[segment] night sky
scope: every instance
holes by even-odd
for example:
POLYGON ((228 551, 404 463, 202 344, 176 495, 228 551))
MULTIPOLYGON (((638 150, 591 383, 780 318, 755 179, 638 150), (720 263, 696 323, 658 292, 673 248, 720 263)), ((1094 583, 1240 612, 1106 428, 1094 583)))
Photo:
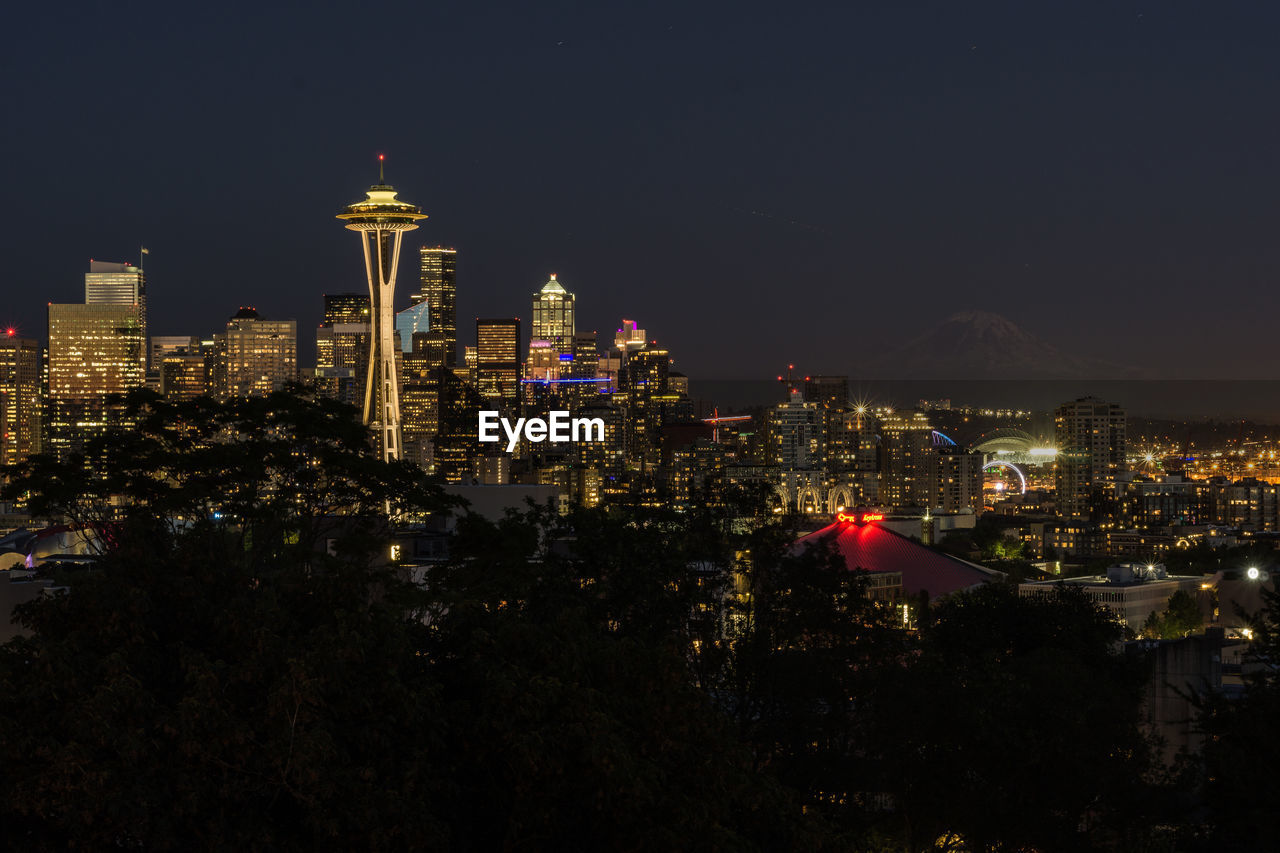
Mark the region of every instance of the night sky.
POLYGON ((404 302, 416 281, 416 246, 443 244, 459 248, 459 337, 472 344, 476 315, 529 317, 529 299, 553 270, 578 298, 580 327, 610 336, 622 316, 640 321, 695 379, 772 376, 789 361, 808 372, 857 372, 863 359, 964 309, 998 312, 1055 346, 1177 375, 1275 376, 1280 270, 1280 6, 1264 3, 951 3, 805 4, 399 3, 369 9, 353 3, 25 4, 3 16, 4 299, 0 320, 45 339, 45 302, 80 301, 89 259, 135 262, 146 244, 152 334, 209 334, 245 303, 274 319, 297 318, 302 364, 312 364, 323 293, 365 289, 358 241, 333 216, 376 180, 376 153, 387 153, 387 180, 431 217, 409 237, 398 289, 404 302))

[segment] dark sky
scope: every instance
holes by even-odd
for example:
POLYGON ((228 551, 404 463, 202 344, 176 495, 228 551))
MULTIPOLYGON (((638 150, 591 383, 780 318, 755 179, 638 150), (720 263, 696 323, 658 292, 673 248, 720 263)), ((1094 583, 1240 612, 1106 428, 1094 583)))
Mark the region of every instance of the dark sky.
MULTIPOLYGON (((432 217, 407 242, 459 248, 459 324, 470 343, 475 315, 529 317, 529 297, 553 270, 579 299, 579 327, 611 333, 622 316, 639 320, 695 378, 770 377, 790 360, 808 372, 857 372, 861 359, 966 308, 999 312, 1053 344, 1176 374, 1275 376, 1280 168, 1280 7, 1267 3, 858 3, 579 3, 263 3, 27 3, 4 16, 0 70, 4 95, 4 297, 0 318, 44 339, 46 301, 79 301, 88 259, 133 261, 146 244, 153 334, 210 333, 242 304, 299 322, 302 360, 311 363, 322 293, 365 288, 358 241, 332 217, 376 178, 375 153, 387 152, 388 180, 432 217)), ((400 275, 402 300, 416 278, 411 259, 400 275)))

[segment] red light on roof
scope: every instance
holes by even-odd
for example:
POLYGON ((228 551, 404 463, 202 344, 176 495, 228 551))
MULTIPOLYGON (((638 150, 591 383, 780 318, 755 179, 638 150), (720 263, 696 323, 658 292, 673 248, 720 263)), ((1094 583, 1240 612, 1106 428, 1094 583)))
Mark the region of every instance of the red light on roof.
POLYGON ((383 154, 379 154, 379 159, 380 161, 384 161, 385 159, 385 155, 383 154))
POLYGON ((9 327, 6 331, 7 337, 16 337, 16 329, 13 327, 9 327))

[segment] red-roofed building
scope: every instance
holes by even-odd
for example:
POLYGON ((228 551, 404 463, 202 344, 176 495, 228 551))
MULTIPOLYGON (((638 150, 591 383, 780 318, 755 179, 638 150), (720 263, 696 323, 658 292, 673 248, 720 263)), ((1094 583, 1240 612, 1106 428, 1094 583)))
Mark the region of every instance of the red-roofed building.
POLYGON ((904 594, 914 597, 925 591, 931 600, 952 593, 1001 579, 1003 573, 935 551, 879 525, 874 521, 842 520, 798 539, 797 546, 825 541, 830 541, 850 570, 862 569, 872 573, 893 572, 901 574, 904 594))

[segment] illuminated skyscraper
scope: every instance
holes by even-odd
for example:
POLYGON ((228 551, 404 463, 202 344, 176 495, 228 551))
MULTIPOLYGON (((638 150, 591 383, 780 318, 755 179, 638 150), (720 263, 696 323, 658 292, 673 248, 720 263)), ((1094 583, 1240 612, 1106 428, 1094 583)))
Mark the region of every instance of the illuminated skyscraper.
POLYGON ((152 336, 149 341, 148 350, 148 371, 157 371, 164 358, 171 354, 182 351, 191 351, 198 352, 199 346, 199 339, 195 336, 152 336))
POLYGON ((9 329, 0 340, 0 464, 16 464, 40 449, 40 384, 41 377, 40 346, 36 340, 19 337, 14 329, 9 329))
POLYGON ((1119 474, 1126 470, 1126 412, 1118 405, 1087 397, 1061 405, 1055 412, 1057 504, 1059 515, 1068 520, 1089 520, 1093 513, 1091 504, 1114 489, 1119 474))
POLYGON ((537 341, 545 341, 555 356, 566 355, 572 356, 575 327, 575 296, 564 289, 553 272, 548 281, 534 297, 531 333, 531 347, 537 341))
POLYGON ((224 398, 266 395, 297 379, 296 320, 270 321, 264 319, 252 307, 242 307, 228 322, 225 331, 214 336, 217 368, 216 391, 224 398))
POLYGON ((879 486, 880 503, 893 507, 928 507, 933 505, 931 466, 935 465, 932 427, 924 414, 915 412, 886 415, 882 422, 882 461, 879 486))
MULTIPOLYGON (((145 275, 142 269, 126 263, 101 262, 90 260, 90 272, 85 275, 85 305, 122 305, 135 306, 138 310, 139 320, 144 343, 147 336, 147 304, 145 275)), ((148 356, 144 350, 142 357, 148 356)))
POLYGON ((362 405, 367 382, 370 346, 370 298, 366 293, 325 294, 324 321, 317 330, 317 386, 322 393, 357 407, 362 405))
POLYGON ((477 319, 476 321, 477 335, 477 349, 475 383, 481 397, 510 404, 516 403, 519 398, 520 365, 519 361, 520 319, 477 319))
POLYGON ((190 401, 210 393, 207 358, 197 347, 166 353, 160 360, 156 369, 159 375, 159 392, 167 398, 174 401, 190 401))
POLYGON ((778 405, 769 410, 768 420, 770 455, 769 462, 784 471, 805 470, 821 470, 824 464, 824 447, 822 437, 822 412, 819 404, 805 401, 799 391, 792 391, 787 402, 778 405))
MULTIPOLYGON (((396 313, 395 325, 399 338, 401 352, 408 353, 413 351, 413 343, 414 335, 426 335, 430 332, 429 305, 425 302, 420 302, 396 313)), ((442 339, 441 344, 438 348, 443 353, 444 349, 448 346, 448 342, 442 339)))
POLYGON ((105 429, 108 421, 107 396, 123 393, 143 385, 145 352, 139 306, 120 304, 49 304, 48 309, 49 337, 48 366, 48 413, 45 449, 63 458, 81 447, 84 439, 105 429))
POLYGON ((361 293, 348 292, 348 293, 324 294, 324 323, 329 325, 342 324, 368 323, 370 319, 370 299, 368 295, 361 293))
POLYGON ((416 206, 396 199, 396 190, 385 183, 380 165, 380 182, 368 190, 366 199, 347 206, 337 218, 344 220, 347 228, 360 233, 370 294, 371 312, 371 347, 363 417, 374 432, 381 458, 385 460, 401 459, 402 455, 402 439, 400 401, 400 378, 395 349, 394 292, 403 234, 418 227, 416 221, 427 217, 416 206))
POLYGON ((615 338, 615 347, 622 352, 625 360, 625 355, 645 348, 648 343, 645 329, 638 328, 638 322, 622 319, 622 327, 618 329, 615 338))
MULTIPOLYGON (((444 349, 448 367, 455 367, 457 363, 456 274, 457 253, 455 249, 442 247, 420 247, 420 284, 418 292, 409 297, 412 305, 426 304, 426 328, 444 349)), ((417 331, 424 331, 421 325, 422 315, 414 315, 418 323, 417 331)), ((406 352, 411 348, 402 336, 402 346, 406 352)))

